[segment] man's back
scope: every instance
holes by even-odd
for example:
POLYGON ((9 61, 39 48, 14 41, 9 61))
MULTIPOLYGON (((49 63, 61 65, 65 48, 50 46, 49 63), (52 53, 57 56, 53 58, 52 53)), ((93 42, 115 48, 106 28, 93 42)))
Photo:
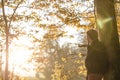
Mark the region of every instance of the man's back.
POLYGON ((103 74, 107 71, 109 64, 106 50, 103 44, 97 40, 98 41, 93 41, 91 45, 86 48, 88 48, 88 52, 85 63, 86 63, 86 67, 88 71, 88 73, 98 73, 103 74))

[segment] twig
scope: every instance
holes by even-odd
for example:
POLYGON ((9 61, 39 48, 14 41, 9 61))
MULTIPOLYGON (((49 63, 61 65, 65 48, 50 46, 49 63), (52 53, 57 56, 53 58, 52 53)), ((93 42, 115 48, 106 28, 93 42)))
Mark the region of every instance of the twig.
POLYGON ((18 4, 14 10, 14 11, 10 19, 9 28, 10 28, 11 23, 15 13, 17 9, 22 2, 24 0, 21 0, 18 4))

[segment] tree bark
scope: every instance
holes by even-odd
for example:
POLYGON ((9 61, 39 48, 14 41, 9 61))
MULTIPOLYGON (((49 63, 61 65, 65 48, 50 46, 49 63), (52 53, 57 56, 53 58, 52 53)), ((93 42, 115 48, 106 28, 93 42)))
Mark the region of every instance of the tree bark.
POLYGON ((117 56, 119 55, 119 48, 120 50, 119 42, 119 38, 118 36, 117 25, 115 11, 114 4, 114 0, 94 0, 95 9, 96 13, 96 27, 97 27, 99 31, 100 39, 104 44, 106 47, 109 59, 110 64, 110 68, 108 72, 105 76, 105 79, 103 80, 119 80, 120 78, 120 71, 119 73, 117 72, 116 71, 116 67, 118 70, 119 65, 117 63, 117 58, 118 60, 117 56))
POLYGON ((9 41, 8 43, 9 39, 9 36, 8 38, 9 32, 9 30, 7 20, 5 13, 4 2, 4 0, 2 0, 1 4, 2 6, 3 17, 5 22, 5 27, 6 39, 6 57, 5 70, 5 80, 8 80, 9 79, 8 76, 9 75, 8 70, 8 65, 9 61, 8 63, 9 53, 9 43, 8 45, 9 41))

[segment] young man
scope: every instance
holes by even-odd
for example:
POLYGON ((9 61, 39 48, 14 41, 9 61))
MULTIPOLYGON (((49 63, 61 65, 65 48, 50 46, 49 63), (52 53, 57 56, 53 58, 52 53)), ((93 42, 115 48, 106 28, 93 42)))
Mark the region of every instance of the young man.
POLYGON ((109 64, 107 56, 107 54, 106 50, 104 46, 98 39, 98 32, 96 30, 92 29, 91 28, 88 32, 87 30, 87 38, 88 42, 87 51, 88 49, 86 58, 85 62, 85 64, 87 71, 87 80, 102 80, 104 74, 107 72, 109 64))

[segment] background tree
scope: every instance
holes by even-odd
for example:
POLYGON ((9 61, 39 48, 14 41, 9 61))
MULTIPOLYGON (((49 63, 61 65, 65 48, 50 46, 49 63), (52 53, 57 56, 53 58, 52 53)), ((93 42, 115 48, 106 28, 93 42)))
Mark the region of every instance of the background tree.
POLYGON ((2 15, 3 18, 2 19, 4 20, 3 25, 4 23, 3 27, 4 25, 4 29, 6 40, 5 38, 6 43, 5 41, 6 49, 6 58, 5 71, 5 78, 4 76, 5 80, 8 80, 10 78, 8 77, 9 73, 8 69, 9 65, 8 66, 9 63, 9 37, 10 33, 9 32, 12 20, 13 20, 13 17, 16 11, 16 10, 23 0, 21 0, 21 1, 17 3, 19 4, 15 7, 13 12, 11 16, 7 16, 6 12, 5 11, 5 5, 6 7, 5 3, 7 3, 7 4, 9 3, 4 0, 1 0, 1 4, 3 16, 2 15))

